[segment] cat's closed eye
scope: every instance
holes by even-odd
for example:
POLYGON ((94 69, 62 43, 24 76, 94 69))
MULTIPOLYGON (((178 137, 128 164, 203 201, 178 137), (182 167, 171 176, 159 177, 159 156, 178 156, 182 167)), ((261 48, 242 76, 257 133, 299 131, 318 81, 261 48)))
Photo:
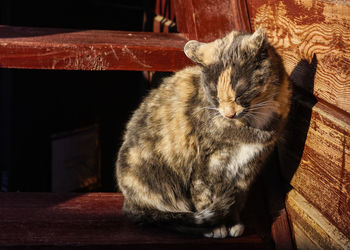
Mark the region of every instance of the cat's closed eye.
POLYGON ((235 90, 236 94, 236 99, 239 99, 244 93, 246 91, 249 89, 249 86, 246 80, 242 79, 239 79, 236 84, 235 90))

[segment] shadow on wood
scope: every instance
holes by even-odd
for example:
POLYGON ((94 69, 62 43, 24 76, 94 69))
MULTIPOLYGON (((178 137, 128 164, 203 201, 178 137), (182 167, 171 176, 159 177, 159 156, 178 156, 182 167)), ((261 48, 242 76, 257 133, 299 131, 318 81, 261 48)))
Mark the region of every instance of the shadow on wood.
POLYGON ((280 167, 283 177, 288 184, 290 182, 300 163, 303 153, 311 118, 313 106, 317 103, 317 100, 313 94, 314 82, 317 66, 317 59, 315 54, 310 64, 305 58, 299 62, 292 72, 290 76, 293 86, 293 91, 291 108, 288 122, 279 144, 279 155, 280 167))

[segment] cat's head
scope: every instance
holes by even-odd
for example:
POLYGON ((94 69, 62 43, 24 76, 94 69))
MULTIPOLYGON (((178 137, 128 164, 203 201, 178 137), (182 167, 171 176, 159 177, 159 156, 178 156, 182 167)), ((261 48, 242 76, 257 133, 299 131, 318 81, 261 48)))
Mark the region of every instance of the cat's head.
POLYGON ((272 115, 271 111, 275 105, 275 98, 277 94, 280 83, 280 72, 276 72, 273 56, 267 42, 266 36, 263 30, 260 28, 252 34, 242 33, 234 31, 223 38, 209 43, 203 43, 196 41, 189 41, 185 46, 184 50, 186 55, 197 64, 201 66, 202 70, 201 81, 206 94, 209 100, 222 116, 233 121, 236 120, 258 127, 262 127, 268 123, 272 115))

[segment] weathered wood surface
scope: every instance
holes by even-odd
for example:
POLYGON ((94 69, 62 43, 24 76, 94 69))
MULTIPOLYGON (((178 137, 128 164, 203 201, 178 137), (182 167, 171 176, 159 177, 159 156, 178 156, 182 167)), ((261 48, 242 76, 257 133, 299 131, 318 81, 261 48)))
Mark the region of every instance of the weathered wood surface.
MULTIPOLYGON (((347 116, 340 120, 341 112, 338 118, 334 116, 335 112, 321 103, 317 103, 312 110, 310 125, 307 132, 305 146, 301 156, 292 148, 301 143, 291 138, 303 133, 298 126, 300 124, 295 124, 294 131, 290 133, 286 140, 282 154, 282 162, 284 171, 289 171, 294 169, 298 163, 298 166, 291 180, 292 186, 296 189, 315 206, 346 235, 350 238, 350 138, 350 120, 347 116)), ((311 108, 306 105, 301 105, 299 110, 311 108)))
POLYGON ((49 249, 63 248, 70 249, 185 249, 264 249, 265 246, 259 236, 248 232, 243 237, 222 239, 210 239, 198 236, 192 236, 168 232, 160 229, 152 228, 142 228, 134 225, 123 215, 121 210, 123 199, 122 195, 117 193, 60 194, 50 193, 0 193, 0 249, 24 249, 32 248, 49 249))
MULTIPOLYGON (((248 0, 248 7, 250 11, 251 22, 255 28, 261 26, 266 29, 271 43, 275 46, 282 57, 284 61, 285 67, 288 73, 292 72, 301 59, 307 59, 310 63, 315 54, 317 58, 317 72, 315 76, 314 88, 311 90, 318 99, 322 99, 331 104, 345 111, 350 112, 350 5, 349 1, 320 1, 304 0, 300 1, 294 0, 285 1, 277 0, 248 0)), ((301 87, 305 87, 302 82, 295 82, 301 87)))
POLYGON ((252 25, 254 29, 261 26, 267 31, 269 40, 274 46, 282 58, 286 69, 294 84, 294 102, 290 120, 287 127, 287 132, 282 139, 280 146, 281 167, 284 175, 291 184, 297 190, 346 236, 350 239, 350 101, 350 4, 346 1, 313 1, 309 0, 299 1, 294 0, 286 1, 275 0, 259 1, 247 0, 252 25))
POLYGON ((175 71, 181 69, 187 65, 191 64, 190 60, 184 55, 183 48, 187 40, 179 34, 160 34, 141 32, 106 31, 102 30, 71 30, 51 28, 34 28, 22 27, 0 26, 0 67, 5 68, 51 69, 78 70, 133 70, 156 71, 175 71))
POLYGON ((250 26, 248 16, 248 12, 245 0, 224 0, 220 1, 212 0, 176 0, 175 3, 176 20, 179 32, 184 33, 187 38, 206 42, 222 37, 234 29, 244 31, 250 31, 250 26))
POLYGON ((272 225, 271 228, 271 232, 275 247, 276 250, 291 250, 293 249, 292 236, 290 231, 290 227, 288 219, 286 210, 284 208, 280 213, 280 215, 274 220, 272 225))
POLYGON ((334 110, 324 103, 319 102, 312 107, 312 103, 300 99, 293 106, 291 117, 279 146, 281 167, 284 178, 309 201, 323 213, 325 217, 340 229, 346 236, 350 238, 350 199, 350 118, 343 112, 334 110))
POLYGON ((288 194, 286 204, 288 214, 293 223, 293 229, 296 242, 296 247, 299 249, 349 249, 350 245, 350 240, 322 215, 322 214, 297 192, 293 190, 288 194))

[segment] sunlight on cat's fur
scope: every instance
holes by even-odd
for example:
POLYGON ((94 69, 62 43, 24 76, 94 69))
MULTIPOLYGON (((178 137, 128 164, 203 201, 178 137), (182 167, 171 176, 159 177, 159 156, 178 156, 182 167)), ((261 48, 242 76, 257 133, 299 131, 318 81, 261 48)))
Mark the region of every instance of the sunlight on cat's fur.
POLYGON ((240 213, 243 207, 251 185, 277 141, 289 112, 291 87, 279 57, 268 43, 263 30, 259 29, 252 34, 241 33, 233 31, 223 38, 207 44, 189 40, 184 49, 185 54, 198 65, 186 68, 165 79, 157 89, 152 90, 134 113, 126 128, 123 144, 118 155, 116 172, 119 186, 125 197, 123 210, 133 221, 143 224, 149 223, 178 231, 201 234, 207 237, 222 238, 229 236, 236 237, 241 236, 245 228, 240 219, 240 213))

